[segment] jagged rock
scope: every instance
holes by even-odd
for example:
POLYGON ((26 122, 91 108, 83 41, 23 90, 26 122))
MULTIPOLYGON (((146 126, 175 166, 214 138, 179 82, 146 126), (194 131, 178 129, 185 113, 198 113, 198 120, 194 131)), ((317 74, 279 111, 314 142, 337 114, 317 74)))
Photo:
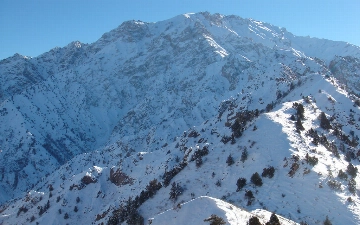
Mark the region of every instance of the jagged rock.
POLYGON ((91 176, 85 175, 81 180, 81 182, 85 184, 86 185, 90 184, 91 183, 96 183, 96 179, 92 178, 91 176))
POLYGON ((113 183, 118 186, 130 184, 133 184, 134 179, 128 176, 119 169, 118 168, 115 172, 114 168, 112 168, 111 167, 110 172, 109 180, 113 183))

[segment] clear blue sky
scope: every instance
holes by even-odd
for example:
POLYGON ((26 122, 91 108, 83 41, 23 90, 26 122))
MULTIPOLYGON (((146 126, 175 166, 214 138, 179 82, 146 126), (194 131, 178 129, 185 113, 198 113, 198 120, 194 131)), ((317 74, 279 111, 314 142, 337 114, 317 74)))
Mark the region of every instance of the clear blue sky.
POLYGON ((102 34, 115 28, 124 21, 134 19, 149 22, 161 21, 188 12, 194 12, 207 11, 211 13, 220 13, 226 15, 234 14, 244 18, 251 18, 282 27, 296 35, 316 37, 344 41, 360 46, 360 0, 354 0, 229 0, 178 0, 174 1, 168 0, 56 0, 0 0, 0 59, 6 58, 16 53, 34 57, 55 47, 62 47, 75 40, 90 44, 100 38, 102 34))

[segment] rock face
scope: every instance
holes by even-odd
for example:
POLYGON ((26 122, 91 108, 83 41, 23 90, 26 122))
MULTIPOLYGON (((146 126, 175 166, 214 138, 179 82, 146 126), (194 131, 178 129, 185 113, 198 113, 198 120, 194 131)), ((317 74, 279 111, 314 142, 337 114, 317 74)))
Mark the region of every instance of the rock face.
MULTIPOLYGON (((340 42, 295 36, 283 29, 266 23, 234 16, 225 16, 218 14, 199 13, 181 15, 155 24, 138 21, 128 21, 104 35, 96 43, 88 44, 73 42, 62 48, 56 48, 35 58, 29 58, 17 54, 0 62, 0 124, 0 203, 22 196, 30 189, 41 189, 43 184, 52 179, 75 184, 65 173, 77 174, 77 184, 88 184, 82 191, 92 186, 103 185, 102 176, 96 177, 97 183, 85 171, 96 166, 110 168, 110 181, 120 187, 135 186, 140 190, 146 190, 146 185, 153 179, 160 180, 175 171, 177 177, 193 160, 199 168, 208 163, 202 157, 192 160, 192 154, 213 143, 235 145, 248 129, 247 124, 265 113, 269 113, 287 102, 304 101, 314 105, 307 108, 317 115, 319 110, 326 112, 332 127, 339 127, 335 136, 346 135, 349 144, 360 135, 357 128, 358 108, 347 108, 354 103, 359 102, 359 47, 340 42), (160 157, 147 162, 145 173, 136 173, 137 169, 151 153, 160 157), (244 112, 251 112, 251 119, 239 119, 244 112), (122 165, 130 158, 133 162, 126 168, 122 165), (199 130, 193 127, 201 124, 204 128, 199 130), (320 85, 312 86, 312 82, 320 85)), ((291 156, 285 160, 289 165, 286 173, 295 179, 300 170, 310 171, 291 156)), ((237 151, 230 152, 233 157, 240 152, 240 158, 245 159, 251 153, 249 149, 257 145, 254 137, 244 135, 250 145, 245 149, 240 145, 237 151)), ((300 134, 318 124, 316 119, 297 122, 300 134)), ((99 188, 95 197, 110 201, 112 197, 104 196, 105 188, 99 188)), ((281 124, 285 131, 289 126, 274 116, 271 123, 281 124)), ((305 140, 298 137, 292 140, 299 145, 295 149, 301 149, 305 140)), ((347 160, 354 160, 355 148, 350 146, 347 160)), ((288 151, 292 143, 280 145, 279 151, 288 151)), ((277 114, 290 116, 291 107, 277 114)), ((260 132, 261 127, 255 126, 252 131, 260 132)), ((326 143, 319 130, 318 137, 326 143)), ((221 179, 213 182, 221 186, 221 179)), ((310 153, 317 152, 312 145, 310 153)), ((216 192, 217 197, 221 198, 220 192, 216 192)), ((239 179, 230 176, 225 179, 239 179)), ((211 147, 206 147, 211 155, 211 147)))
POLYGON ((113 167, 112 169, 111 167, 110 171, 110 175, 109 180, 114 184, 118 186, 130 184, 133 184, 133 179, 128 176, 119 169, 118 168, 115 172, 113 167))
POLYGON ((92 178, 91 176, 85 175, 81 180, 82 183, 86 185, 93 183, 96 183, 96 179, 92 178))

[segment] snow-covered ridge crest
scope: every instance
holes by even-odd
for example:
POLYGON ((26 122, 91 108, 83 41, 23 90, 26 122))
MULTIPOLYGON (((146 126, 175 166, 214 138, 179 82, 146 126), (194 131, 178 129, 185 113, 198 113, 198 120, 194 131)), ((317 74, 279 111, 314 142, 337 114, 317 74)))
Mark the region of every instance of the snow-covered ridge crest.
MULTIPOLYGON (((218 199, 207 196, 201 196, 188 202, 183 203, 176 206, 172 209, 170 209, 153 217, 148 219, 147 224, 161 225, 165 225, 169 224, 169 221, 176 221, 176 224, 180 225, 195 224, 210 224, 206 221, 211 215, 215 215, 219 218, 222 218, 226 224, 237 225, 247 225, 250 218, 255 216, 260 218, 259 220, 263 225, 269 220, 271 213, 265 210, 254 210, 252 213, 244 209, 241 209, 233 205, 218 199)), ((280 216, 278 216, 281 224, 288 225, 294 225, 298 223, 296 223, 280 216)))

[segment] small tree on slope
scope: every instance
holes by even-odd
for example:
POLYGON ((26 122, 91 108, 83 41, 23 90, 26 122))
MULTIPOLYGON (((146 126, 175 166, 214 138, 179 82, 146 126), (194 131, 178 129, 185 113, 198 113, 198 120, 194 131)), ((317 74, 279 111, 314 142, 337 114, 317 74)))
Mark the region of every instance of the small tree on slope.
POLYGON ((246 184, 247 181, 246 178, 239 178, 237 181, 236 186, 237 184, 237 191, 236 189, 237 192, 241 190, 242 190, 242 189, 246 184))
POLYGON ((332 225, 331 221, 327 218, 329 217, 327 215, 326 218, 324 222, 322 223, 325 225, 332 225))
POLYGON ((232 154, 230 154, 227 159, 226 162, 228 165, 228 166, 232 166, 230 165, 234 164, 234 160, 232 156, 230 155, 232 154))
POLYGON ((180 183, 173 182, 172 185, 172 187, 171 187, 169 195, 170 195, 169 198, 169 199, 173 199, 176 200, 178 196, 182 194, 183 190, 183 188, 178 184, 180 183))
POLYGON ((305 130, 305 128, 303 126, 300 118, 299 117, 295 123, 296 130, 299 134, 300 132, 301 131, 305 130))
POLYGON ((258 186, 262 186, 263 183, 261 178, 259 174, 257 172, 255 173, 251 176, 251 181, 254 185, 258 186))
POLYGON ((248 222, 248 225, 262 225, 257 217, 254 216, 250 218, 248 222))
POLYGON ((320 127, 326 130, 328 130, 332 128, 332 126, 331 126, 329 121, 326 116, 324 112, 321 112, 320 117, 319 115, 320 123, 320 127))
POLYGON ((210 222, 210 225, 222 225, 226 224, 226 223, 223 218, 220 217, 214 214, 212 214, 209 218, 205 219, 204 218, 204 222, 210 222))
POLYGON ((266 224, 267 225, 280 225, 280 222, 278 218, 275 213, 272 213, 270 219, 266 224))

